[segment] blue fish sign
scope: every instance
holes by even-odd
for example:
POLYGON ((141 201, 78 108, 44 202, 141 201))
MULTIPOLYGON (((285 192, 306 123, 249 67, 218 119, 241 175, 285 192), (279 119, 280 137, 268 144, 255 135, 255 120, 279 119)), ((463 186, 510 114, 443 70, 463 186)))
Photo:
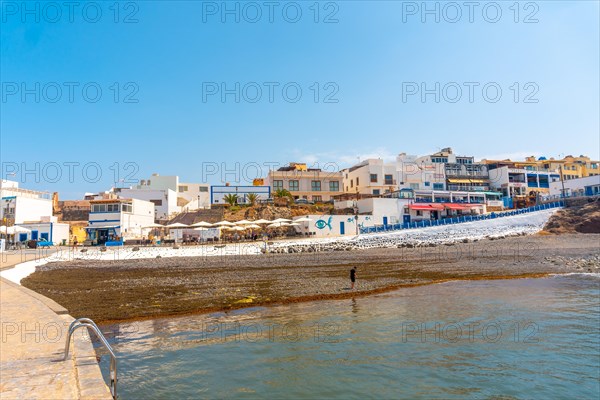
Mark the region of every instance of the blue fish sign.
POLYGON ((315 222, 315 226, 319 229, 324 229, 325 227, 329 227, 330 231, 332 228, 331 224, 332 220, 332 216, 331 215, 327 221, 320 219, 315 222))

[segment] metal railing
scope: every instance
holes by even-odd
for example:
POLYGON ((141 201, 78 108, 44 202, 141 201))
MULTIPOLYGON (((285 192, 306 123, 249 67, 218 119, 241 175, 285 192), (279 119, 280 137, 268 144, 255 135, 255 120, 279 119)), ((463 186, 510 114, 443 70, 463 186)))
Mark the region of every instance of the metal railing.
POLYGON ((80 318, 75 320, 70 324, 67 338, 65 346, 65 352, 63 361, 67 360, 69 353, 71 338, 73 332, 79 328, 84 327, 90 328, 91 330, 95 332, 96 336, 108 351, 111 357, 109 368, 109 376, 110 384, 109 388, 113 399, 117 400, 117 359, 113 350, 99 328, 94 322, 94 321, 88 318, 80 318))
POLYGON ((438 220, 424 220, 412 222, 399 223, 383 225, 378 225, 371 227, 365 227, 360 229, 360 234, 376 233, 409 229, 447 225, 483 220, 500 218, 509 216, 513 216, 536 211, 559 207, 564 207, 564 201, 559 201, 557 202, 549 203, 521 209, 498 212, 493 212, 488 214, 476 215, 470 215, 451 217, 438 220))

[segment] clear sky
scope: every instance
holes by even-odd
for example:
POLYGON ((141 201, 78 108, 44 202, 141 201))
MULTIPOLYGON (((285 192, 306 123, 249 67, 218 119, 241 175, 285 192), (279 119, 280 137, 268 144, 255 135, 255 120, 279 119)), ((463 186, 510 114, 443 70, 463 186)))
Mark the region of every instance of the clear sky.
POLYGON ((298 2, 227 2, 228 14, 223 2, 173 1, 104 2, 82 2, 72 10, 65 2, 28 2, 2 2, 1 47, 1 154, 4 177, 17 166, 19 172, 7 178, 21 181, 23 187, 61 192, 61 198, 77 198, 87 191, 107 190, 119 178, 146 179, 152 172, 180 176, 183 181, 236 182, 257 174, 255 166, 289 161, 331 163, 344 167, 360 158, 379 156, 390 160, 400 152, 423 155, 451 145, 458 154, 489 158, 502 157, 585 155, 600 159, 599 94, 599 1, 551 1, 521 2, 515 8, 512 1, 479 2, 471 9, 459 3, 427 2, 428 10, 439 9, 439 15, 424 13, 422 2, 378 1, 298 2), (214 166, 241 174, 212 175, 214 166), (103 175, 96 179, 98 165, 103 175))

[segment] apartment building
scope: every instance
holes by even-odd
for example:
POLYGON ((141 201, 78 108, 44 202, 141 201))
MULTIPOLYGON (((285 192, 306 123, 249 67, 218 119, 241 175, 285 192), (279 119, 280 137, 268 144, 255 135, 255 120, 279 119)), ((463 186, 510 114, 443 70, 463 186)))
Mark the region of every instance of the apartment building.
POLYGON ((386 163, 381 159, 367 159, 349 168, 341 170, 341 174, 343 185, 343 191, 349 194, 372 195, 381 195, 396 191, 398 188, 397 172, 396 163, 386 163))
POLYGON ((292 163, 287 166, 275 170, 271 170, 265 180, 265 184, 270 187, 273 193, 280 189, 285 189, 289 191, 295 199, 304 199, 314 202, 322 202, 331 201, 333 196, 343 193, 343 177, 342 172, 336 171, 323 171, 322 169, 308 168, 305 163, 292 163))

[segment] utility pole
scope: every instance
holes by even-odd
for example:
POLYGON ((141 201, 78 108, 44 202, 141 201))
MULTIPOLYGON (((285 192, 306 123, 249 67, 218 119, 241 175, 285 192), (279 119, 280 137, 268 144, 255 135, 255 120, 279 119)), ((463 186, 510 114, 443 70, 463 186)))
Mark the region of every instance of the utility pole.
POLYGON ((561 191, 561 197, 563 200, 565 208, 566 206, 566 199, 565 192, 564 179, 563 164, 561 164, 560 167, 560 174, 562 190, 561 191))

